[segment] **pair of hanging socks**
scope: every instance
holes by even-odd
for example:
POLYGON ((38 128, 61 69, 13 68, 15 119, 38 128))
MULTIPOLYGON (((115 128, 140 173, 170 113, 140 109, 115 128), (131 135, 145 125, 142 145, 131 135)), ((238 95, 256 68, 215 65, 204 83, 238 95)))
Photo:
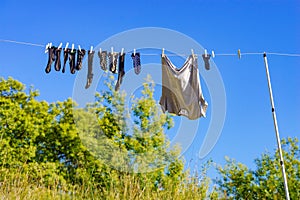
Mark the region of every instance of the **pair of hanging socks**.
POLYGON ((134 70, 136 74, 139 74, 141 71, 140 55, 140 54, 141 53, 132 53, 131 58, 132 56, 134 70))

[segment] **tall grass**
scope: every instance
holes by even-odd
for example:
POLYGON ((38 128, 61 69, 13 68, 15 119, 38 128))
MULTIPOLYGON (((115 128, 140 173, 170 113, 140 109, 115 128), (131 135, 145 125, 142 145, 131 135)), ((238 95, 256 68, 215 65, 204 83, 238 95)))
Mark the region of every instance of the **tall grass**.
POLYGON ((195 199, 206 199, 208 192, 209 179, 206 177, 199 183, 199 179, 194 176, 181 180, 180 184, 174 185, 171 180, 165 184, 164 188, 158 187, 154 189, 153 182, 145 177, 142 179, 135 174, 127 174, 120 177, 117 180, 110 184, 110 187, 98 188, 91 184, 83 182, 81 185, 67 185, 53 184, 49 186, 42 184, 43 180, 32 180, 29 174, 23 174, 21 169, 12 174, 8 169, 2 168, 0 176, 0 200, 25 199, 35 200, 46 199, 44 200, 69 199, 111 199, 115 200, 132 199, 167 199, 182 200, 186 199, 190 200, 195 199))

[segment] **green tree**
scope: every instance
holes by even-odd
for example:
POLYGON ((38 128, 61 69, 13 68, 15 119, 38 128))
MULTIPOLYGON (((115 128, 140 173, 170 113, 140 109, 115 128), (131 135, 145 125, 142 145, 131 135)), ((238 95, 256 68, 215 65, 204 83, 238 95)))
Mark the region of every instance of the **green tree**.
POLYGON ((125 103, 125 93, 114 91, 112 76, 107 83, 108 90, 101 93, 97 93, 95 103, 89 105, 86 110, 89 113, 94 113, 98 116, 91 121, 97 121, 96 126, 92 125, 92 127, 99 127, 100 132, 85 133, 83 141, 88 141, 86 146, 94 146, 91 150, 95 155, 106 161, 114 168, 122 172, 131 173, 138 173, 137 176, 141 177, 140 181, 146 180, 144 176, 150 177, 153 183, 152 187, 163 187, 164 182, 168 179, 172 179, 174 186, 178 185, 181 178, 186 175, 183 172, 184 165, 182 160, 178 158, 179 154, 179 149, 170 149, 168 141, 165 136, 165 129, 169 129, 173 126, 171 117, 167 114, 162 113, 156 103, 153 97, 154 89, 154 85, 149 76, 146 82, 140 98, 136 98, 132 97, 133 102, 131 108, 126 108, 125 103), (134 125, 130 126, 126 121, 129 117, 133 118, 134 125))
MULTIPOLYGON (((279 154, 277 150, 273 156, 269 153, 265 153, 259 158, 255 159, 256 169, 252 170, 246 166, 232 159, 226 158, 226 163, 224 167, 219 167, 218 170, 221 176, 217 181, 220 193, 224 194, 224 198, 239 199, 285 199, 285 193, 280 164, 279 154)), ((297 138, 288 138, 286 139, 282 139, 283 154, 288 182, 290 197, 292 199, 300 199, 300 152, 297 138)))
MULTIPOLYGON (((88 151, 82 144, 77 132, 72 113, 73 103, 70 98, 63 102, 58 102, 50 104, 44 101, 37 101, 38 92, 30 88, 28 95, 25 91, 25 86, 21 83, 9 77, 8 80, 0 79, 0 155, 2 159, 0 159, 0 165, 4 173, 0 173, 6 177, 1 177, 2 181, 9 175, 13 176, 20 173, 29 177, 29 180, 50 186, 55 184, 61 186, 67 183, 72 184, 82 181, 86 176, 86 174, 77 172, 81 170, 86 171, 91 170, 91 166, 101 168, 97 160, 92 157, 88 151)), ((98 170, 92 169, 95 173, 98 170)), ((103 180, 98 182, 102 184, 103 180)))
MULTIPOLYGON (((77 108, 74 102, 70 99, 60 102, 51 103, 37 100, 38 92, 30 88, 27 94, 25 85, 11 78, 6 79, 0 79, 0 184, 7 183, 9 187, 20 180, 26 180, 30 186, 35 185, 65 191, 65 194, 71 194, 74 189, 78 194, 78 188, 84 187, 83 196, 90 193, 94 194, 98 192, 102 198, 136 198, 135 195, 151 198, 170 198, 174 196, 178 199, 189 194, 183 191, 188 187, 182 183, 192 184, 186 181, 186 173, 183 169, 183 161, 179 156, 179 148, 171 149, 164 130, 172 128, 172 120, 170 116, 161 112, 153 97, 154 85, 149 79, 145 84, 140 98, 133 98, 133 103, 129 107, 125 105, 125 93, 114 91, 112 78, 107 84, 109 90, 96 94, 96 101, 83 108, 77 108), (130 117, 134 118, 134 124, 131 126, 125 121, 130 117)), ((193 199, 204 198, 205 191, 201 188, 201 194, 193 193, 193 199)), ((17 188, 25 186, 16 184, 17 188)), ((195 188, 201 187, 197 184, 195 188)))

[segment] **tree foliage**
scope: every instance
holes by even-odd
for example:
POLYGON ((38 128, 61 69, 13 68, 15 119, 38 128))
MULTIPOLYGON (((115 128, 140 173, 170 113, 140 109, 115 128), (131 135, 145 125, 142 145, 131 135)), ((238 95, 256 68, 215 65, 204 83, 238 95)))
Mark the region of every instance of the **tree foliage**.
MULTIPOLYGON (((226 163, 224 167, 219 167, 218 170, 221 176, 221 178, 217 180, 221 193, 227 198, 229 197, 233 199, 285 199, 285 193, 284 186, 280 164, 280 160, 278 150, 275 154, 265 153, 259 158, 255 159, 256 169, 252 170, 246 166, 232 159, 226 158, 226 163)), ((284 161, 288 182, 290 197, 292 199, 300 199, 300 152, 297 138, 288 138, 281 141, 283 152, 284 161)))
POLYGON ((38 92, 30 88, 28 93, 23 84, 11 78, 0 80, 0 171, 0 183, 4 185, 9 180, 27 180, 29 184, 40 185, 57 190, 62 190, 67 195, 72 188, 84 187, 93 192, 98 191, 103 198, 109 196, 111 191, 118 191, 118 195, 126 195, 130 194, 122 190, 132 183, 141 192, 146 192, 161 195, 180 194, 181 180, 187 177, 183 169, 183 160, 179 158, 179 149, 171 149, 164 131, 172 127, 172 120, 169 115, 161 113, 153 97, 154 85, 151 81, 145 82, 141 98, 134 98, 131 106, 125 106, 125 94, 114 91, 112 78, 107 84, 108 90, 96 94, 96 99, 94 103, 88 105, 84 108, 77 108, 75 103, 70 99, 60 102, 49 103, 45 101, 37 101, 38 92), (135 123, 131 126, 126 122, 131 114, 135 123))
MULTIPOLYGON (((109 79, 106 90, 96 94, 95 101, 83 108, 79 108, 71 99, 51 103, 37 100, 38 92, 31 87, 26 93, 25 85, 12 78, 0 80, 0 196, 6 199, 75 199, 221 199, 284 199, 285 197, 278 152, 272 154, 268 152, 255 160, 256 168, 253 170, 242 164, 228 158, 225 165, 217 168, 220 176, 216 181, 216 186, 208 193, 210 181, 206 174, 210 164, 204 165, 202 169, 196 169, 196 175, 184 170, 184 161, 179 157, 180 149, 170 147, 165 131, 173 126, 172 118, 167 114, 162 113, 153 96, 154 90, 154 84, 149 78, 145 83, 140 97, 132 97, 130 103, 126 102, 124 93, 115 91, 113 79, 109 79), (127 123, 130 118, 132 123, 127 123)), ((300 152, 297 138, 282 139, 283 152, 291 199, 300 199, 300 152)))

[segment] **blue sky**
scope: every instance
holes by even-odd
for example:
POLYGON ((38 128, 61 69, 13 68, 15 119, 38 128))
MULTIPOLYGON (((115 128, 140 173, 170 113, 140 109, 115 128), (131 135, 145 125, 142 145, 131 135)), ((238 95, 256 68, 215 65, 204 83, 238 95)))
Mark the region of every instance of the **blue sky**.
MULTIPOLYGON (((300 25, 300 1, 280 1, 272 0, 248 1, 236 0, 204 1, 200 0, 180 1, 80 1, 58 1, 54 0, 49 3, 42 1, 30 1, 2 0, 0 4, 0 39, 4 39, 44 44, 51 42, 56 45, 66 42, 80 44, 82 48, 88 48, 92 45, 96 45, 113 35, 133 28, 156 27, 166 28, 181 32, 194 39, 209 51, 213 50, 217 53, 236 53, 239 48, 242 52, 263 52, 300 53, 300 25)), ((263 59, 262 55, 244 55, 240 60, 235 56, 218 56, 213 59, 221 74, 226 92, 227 113, 223 131, 215 147, 206 158, 212 158, 216 163, 224 164, 224 156, 228 156, 253 167, 253 160, 266 150, 272 151, 276 146, 276 142, 263 59)), ((40 98, 52 102, 65 99, 72 96, 75 76, 68 73, 64 74, 52 72, 48 75, 44 71, 47 61, 47 56, 43 48, 10 43, 0 42, 0 76, 6 78, 10 76, 28 85, 34 85, 40 92, 40 98)), ((299 93, 300 79, 300 57, 290 57, 269 55, 268 58, 280 134, 282 138, 300 136, 300 97, 299 93)), ((186 156, 187 160, 194 159, 201 145, 209 119, 200 119, 204 129, 200 131, 186 156)), ((125 62, 127 69, 132 67, 132 63, 125 62)), ((203 85, 204 93, 207 94, 207 87, 203 85)))

